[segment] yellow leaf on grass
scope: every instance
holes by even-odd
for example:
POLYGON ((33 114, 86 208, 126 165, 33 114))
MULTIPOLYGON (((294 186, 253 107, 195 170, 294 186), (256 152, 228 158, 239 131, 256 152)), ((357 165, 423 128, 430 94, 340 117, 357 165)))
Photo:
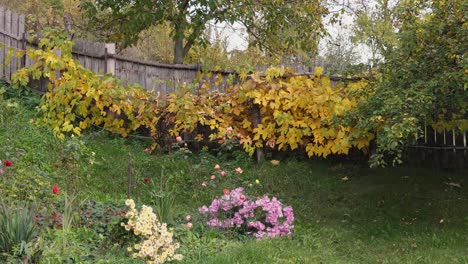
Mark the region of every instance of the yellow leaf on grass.
POLYGON ((270 161, 273 166, 278 166, 280 163, 280 161, 278 160, 272 160, 270 161))

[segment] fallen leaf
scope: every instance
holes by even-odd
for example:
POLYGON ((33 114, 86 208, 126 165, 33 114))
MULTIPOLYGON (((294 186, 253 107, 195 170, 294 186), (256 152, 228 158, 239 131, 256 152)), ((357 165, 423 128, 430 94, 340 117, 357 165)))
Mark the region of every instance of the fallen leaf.
POLYGON ((455 187, 461 188, 461 184, 459 183, 449 182, 451 183, 445 183, 450 186, 455 187))
POLYGON ((341 180, 343 181, 347 181, 350 179, 346 176, 344 177, 342 177, 341 180))
POLYGON ((270 161, 273 166, 278 166, 280 163, 280 161, 278 160, 272 160, 270 161))

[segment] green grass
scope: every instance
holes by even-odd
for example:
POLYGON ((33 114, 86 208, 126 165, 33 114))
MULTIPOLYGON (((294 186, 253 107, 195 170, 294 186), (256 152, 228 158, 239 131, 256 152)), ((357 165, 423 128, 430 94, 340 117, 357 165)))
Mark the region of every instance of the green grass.
MULTIPOLYGON (((240 166, 244 169, 244 174, 227 179, 214 189, 232 188, 259 180, 261 184, 249 190, 257 195, 265 193, 279 198, 285 203, 293 206, 296 218, 294 237, 262 241, 248 240, 224 240, 217 236, 210 238, 205 233, 182 244, 181 252, 186 256, 184 263, 468 263, 468 176, 466 171, 451 172, 418 168, 405 168, 370 169, 363 165, 341 164, 327 161, 290 158, 282 160, 280 165, 276 167, 267 162, 258 164, 242 155, 232 159, 219 159, 207 153, 189 155, 169 154, 147 154, 144 150, 148 143, 132 139, 111 138, 106 132, 93 131, 83 138, 89 148, 96 153, 96 165, 83 163, 81 192, 83 198, 104 201, 118 200, 127 198, 129 174, 131 178, 131 194, 141 203, 152 203, 148 195, 150 187, 142 182, 143 177, 150 177, 157 189, 161 177, 172 176, 171 183, 174 189, 175 204, 173 209, 176 223, 180 224, 185 214, 196 214, 197 207, 210 202, 214 194, 210 191, 200 187, 201 181, 208 180, 214 164, 219 163, 224 168, 233 169, 240 166), (461 188, 448 185, 448 183, 459 183, 461 188), (346 176, 348 181, 341 180, 346 176)), ((48 128, 41 128, 29 123, 36 113, 32 110, 19 104, 17 106, 3 107, 0 122, 0 155, 9 155, 12 159, 19 152, 24 154, 17 162, 39 166, 46 171, 55 172, 54 180, 62 186, 66 184, 61 176, 62 168, 56 170, 53 165, 61 154, 63 143, 53 137, 48 128)), ((101 263, 141 263, 127 257, 118 249, 102 255, 101 263)))

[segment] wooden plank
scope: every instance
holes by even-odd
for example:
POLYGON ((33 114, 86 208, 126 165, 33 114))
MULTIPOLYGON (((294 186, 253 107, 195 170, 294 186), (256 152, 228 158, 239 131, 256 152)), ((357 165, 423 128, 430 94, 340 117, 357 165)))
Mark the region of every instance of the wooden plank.
POLYGON ((104 75, 106 74, 105 72, 106 68, 105 64, 106 64, 105 60, 99 60, 99 70, 100 74, 104 75))
POLYGON ((456 152, 456 148, 455 150, 456 144, 456 140, 455 129, 452 129, 452 141, 454 148, 453 147, 453 152, 456 152))
POLYGON ((143 87, 146 89, 147 88, 146 81, 146 68, 145 70, 146 66, 144 65, 139 65, 139 78, 138 83, 143 87))
POLYGON ((105 61, 105 73, 109 73, 115 75, 116 59, 112 57, 116 54, 116 45, 113 43, 108 43, 106 44, 105 45, 105 52, 106 56, 105 61))
POLYGON ((86 57, 81 55, 77 55, 79 59, 78 60, 83 67, 85 67, 86 61, 86 57))
POLYGON ((134 64, 134 75, 135 73, 134 79, 134 83, 137 83, 141 85, 140 80, 140 74, 141 76, 140 69, 140 64, 134 64))
MULTIPOLYGON (((18 47, 18 39, 17 41, 18 36, 19 22, 18 14, 14 12, 12 12, 11 21, 11 32, 12 36, 11 43, 11 47, 15 49, 15 51, 18 47)), ((11 74, 15 73, 18 69, 18 57, 17 59, 15 55, 11 60, 11 74)))
POLYGON ((121 79, 121 61, 116 59, 115 68, 115 77, 119 79, 121 79))
POLYGON ((133 81, 133 63, 129 62, 127 63, 126 64, 126 75, 127 85, 131 84, 133 81))
POLYGON ((134 63, 131 63, 132 68, 131 69, 131 83, 137 83, 138 79, 138 64, 134 63))
POLYGON ((3 34, 0 34, 0 41, 2 46, 0 49, 0 78, 5 78, 5 51, 6 47, 5 42, 5 37, 3 33, 5 32, 5 11, 4 7, 0 7, 0 32, 3 34))
POLYGON ((126 65, 126 78, 127 82, 126 85, 131 85, 129 84, 133 83, 133 76, 134 78, 133 69, 133 63, 129 62, 126 65))
POLYGON ((85 63, 84 64, 85 68, 90 69, 91 69, 91 58, 87 56, 85 56, 84 61, 85 63))
POLYGON ((98 67, 99 62, 98 59, 94 58, 91 58, 91 71, 92 71, 97 74, 99 74, 99 65, 98 67))
POLYGON ((19 18, 18 27, 18 38, 23 39, 24 35, 26 31, 25 30, 25 15, 21 14, 20 16, 19 14, 18 20, 19 18))
MULTIPOLYGON (((9 49, 11 45, 11 36, 10 38, 11 32, 11 11, 7 10, 5 13, 5 37, 4 41, 5 47, 5 61, 7 59, 9 49)), ((11 63, 9 62, 7 63, 5 62, 5 76, 4 76, 8 83, 9 81, 10 83, 11 73, 11 63)))
POLYGON ((12 12, 11 15, 11 31, 12 37, 14 37, 18 38, 19 21, 18 14, 14 12, 12 12))
POLYGON ((123 68, 124 72, 124 85, 125 85, 129 84, 130 80, 129 81, 131 68, 131 63, 127 62, 124 62, 123 68))
MULTIPOLYGON (((20 15, 18 19, 19 19, 18 30, 18 36, 20 39, 18 48, 22 50, 26 51, 26 40, 24 39, 25 35, 25 17, 24 15, 20 15)), ((26 52, 23 54, 25 54, 23 58, 19 59, 19 62, 20 68, 25 67, 26 59, 26 52)))
POLYGON ((75 44, 73 48, 73 52, 77 54, 86 55, 90 57, 98 58, 106 56, 105 55, 105 49, 106 43, 87 41, 89 40, 80 39, 76 39, 74 40, 75 44))
POLYGON ((96 59, 95 64, 96 62, 96 73, 100 75, 104 75, 104 70, 103 72, 104 68, 100 65, 104 65, 102 63, 103 59, 96 59))
POLYGON ((154 86, 151 82, 151 76, 150 78, 151 71, 151 67, 149 66, 145 66, 145 88, 149 90, 150 91, 154 91, 154 86))

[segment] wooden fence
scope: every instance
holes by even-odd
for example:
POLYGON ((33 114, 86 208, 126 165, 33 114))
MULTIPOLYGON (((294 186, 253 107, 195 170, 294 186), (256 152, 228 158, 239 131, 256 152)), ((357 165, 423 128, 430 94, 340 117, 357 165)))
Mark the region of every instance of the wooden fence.
POLYGON ((11 75, 19 69, 25 66, 25 62, 24 58, 20 59, 14 56, 11 56, 15 50, 25 50, 25 44, 24 38, 25 28, 25 16, 6 10, 2 7, 0 7, 0 42, 2 46, 0 50, 0 78, 5 79, 8 83, 11 79, 11 75))
POLYGON ((424 127, 424 136, 418 139, 416 145, 408 146, 407 151, 408 156, 407 160, 422 166, 429 167, 441 167, 455 169, 468 168, 468 160, 467 133, 458 129, 444 130, 439 132, 432 128, 432 126, 426 124, 424 127))
MULTIPOLYGON (((201 69, 200 65, 179 65, 163 64, 154 62, 142 61, 117 55, 114 43, 107 43, 95 42, 79 39, 74 39, 75 44, 72 52, 73 57, 77 60, 85 67, 98 74, 113 74, 125 83, 123 84, 136 83, 149 90, 153 90, 159 92, 163 95, 174 91, 182 83, 192 84, 197 78, 197 75, 201 69)), ((13 73, 22 67, 29 66, 32 62, 25 57, 19 59, 13 56, 11 60, 7 59, 8 55, 17 50, 26 50, 35 45, 28 41, 25 25, 25 16, 0 7, 0 43, 4 45, 0 50, 0 61, 1 65, 0 74, 0 78, 4 79, 9 82, 13 73)), ((235 72, 219 71, 210 71, 209 78, 204 79, 210 82, 210 88, 224 91, 226 87, 228 78, 235 72), (222 81, 217 79, 222 77, 222 81)), ((40 90, 44 90, 44 83, 38 82, 36 84, 40 90)))

